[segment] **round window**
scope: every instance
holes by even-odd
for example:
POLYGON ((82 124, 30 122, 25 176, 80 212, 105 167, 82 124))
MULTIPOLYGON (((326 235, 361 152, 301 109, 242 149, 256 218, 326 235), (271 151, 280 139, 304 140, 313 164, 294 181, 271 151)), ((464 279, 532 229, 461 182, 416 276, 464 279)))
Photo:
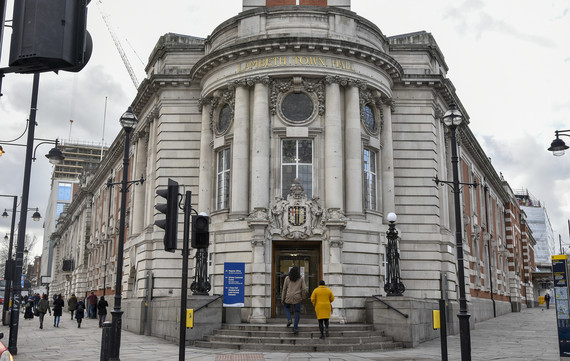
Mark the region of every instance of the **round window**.
POLYGON ((221 109, 218 118, 217 126, 217 130, 220 134, 221 133, 225 132, 228 128, 231 122, 232 114, 231 107, 227 104, 225 104, 221 109))
POLYGON ((373 132, 375 132, 376 128, 376 123, 375 116, 373 108, 368 105, 365 105, 363 109, 363 122, 368 131, 373 132))
POLYGON ((290 93, 283 98, 282 102, 281 107, 283 115, 289 120, 295 122, 302 122, 308 119, 312 115, 313 111, 313 100, 306 94, 301 92, 299 93, 290 93))

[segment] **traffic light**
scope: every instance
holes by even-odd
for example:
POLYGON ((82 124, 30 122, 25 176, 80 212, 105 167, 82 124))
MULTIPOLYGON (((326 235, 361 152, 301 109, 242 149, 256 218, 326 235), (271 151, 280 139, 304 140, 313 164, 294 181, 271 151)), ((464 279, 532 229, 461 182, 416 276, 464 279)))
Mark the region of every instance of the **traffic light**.
POLYGON ((169 178, 168 181, 168 185, 167 189, 160 189, 156 191, 157 195, 166 199, 166 204, 162 203, 156 205, 155 208, 161 213, 166 215, 165 219, 158 220, 154 221, 156 226, 165 230, 164 240, 163 242, 165 251, 174 252, 177 248, 178 220, 178 202, 179 184, 175 181, 169 178))
POLYGON ((87 6, 90 0, 19 0, 14 2, 13 22, 12 26, 13 30, 10 50, 9 65, 16 73, 31 73, 61 70, 75 72, 79 71, 87 64, 92 52, 92 38, 86 29, 87 21, 87 6))
POLYGON ((209 244, 209 217, 204 215, 192 215, 192 228, 191 243, 191 247, 197 249, 208 248, 209 244))

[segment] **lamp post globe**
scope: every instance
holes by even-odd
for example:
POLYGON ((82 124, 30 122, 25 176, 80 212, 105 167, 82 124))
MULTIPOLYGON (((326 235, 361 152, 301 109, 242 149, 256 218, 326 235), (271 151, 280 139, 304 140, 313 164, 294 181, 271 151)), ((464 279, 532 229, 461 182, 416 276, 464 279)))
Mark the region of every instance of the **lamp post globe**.
POLYGON ((45 155, 48 159, 51 164, 56 165, 61 164, 65 158, 63 154, 60 149, 56 146, 49 151, 48 154, 45 155))
POLYGON ((457 109, 455 104, 451 103, 449 108, 443 116, 442 119, 445 125, 449 127, 455 127, 459 126, 462 122, 463 120, 463 116, 461 112, 457 109))
POLYGON ((120 121, 121 125, 125 130, 134 128, 138 122, 138 120, 133 112, 132 107, 129 107, 125 113, 121 116, 120 121))
POLYGON ((554 156, 561 156, 565 154, 565 150, 569 148, 562 139, 559 138, 559 131, 555 131, 556 138, 552 141, 551 146, 547 150, 552 151, 554 156))
POLYGON ((36 210, 33 214, 32 217, 33 221, 37 221, 36 222, 41 220, 41 216, 37 208, 36 210))
POLYGON ((387 220, 390 222, 396 222, 397 218, 397 215, 395 213, 391 212, 387 214, 387 220))

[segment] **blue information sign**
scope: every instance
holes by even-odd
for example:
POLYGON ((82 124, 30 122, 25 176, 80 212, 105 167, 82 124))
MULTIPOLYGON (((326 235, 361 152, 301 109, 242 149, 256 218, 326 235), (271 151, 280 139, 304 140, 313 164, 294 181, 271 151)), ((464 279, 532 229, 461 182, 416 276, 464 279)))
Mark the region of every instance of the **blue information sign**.
POLYGON ((224 265, 224 283, 223 306, 226 307, 244 307, 244 285, 245 263, 236 263, 226 262, 224 265))
POLYGON ((554 282, 555 301, 557 314, 557 320, 560 357, 566 357, 570 356, 570 320, 567 273, 567 255, 556 255, 552 257, 552 266, 554 282))

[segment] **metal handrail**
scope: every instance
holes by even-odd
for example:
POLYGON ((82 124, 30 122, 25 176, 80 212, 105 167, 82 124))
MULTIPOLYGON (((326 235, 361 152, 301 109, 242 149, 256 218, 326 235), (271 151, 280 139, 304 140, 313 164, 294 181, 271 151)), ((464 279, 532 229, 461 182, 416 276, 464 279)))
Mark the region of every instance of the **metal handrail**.
POLYGON ((407 318, 410 316, 406 314, 395 308, 380 298, 380 295, 374 295, 371 297, 373 297, 380 302, 387 306, 388 309, 392 309, 406 318, 407 318))
POLYGON ((218 296, 215 299, 211 300, 207 303, 194 310, 194 314, 195 313, 199 310, 203 308, 208 307, 208 305, 216 301, 220 298, 224 296, 222 295, 215 294, 212 296, 218 296))

